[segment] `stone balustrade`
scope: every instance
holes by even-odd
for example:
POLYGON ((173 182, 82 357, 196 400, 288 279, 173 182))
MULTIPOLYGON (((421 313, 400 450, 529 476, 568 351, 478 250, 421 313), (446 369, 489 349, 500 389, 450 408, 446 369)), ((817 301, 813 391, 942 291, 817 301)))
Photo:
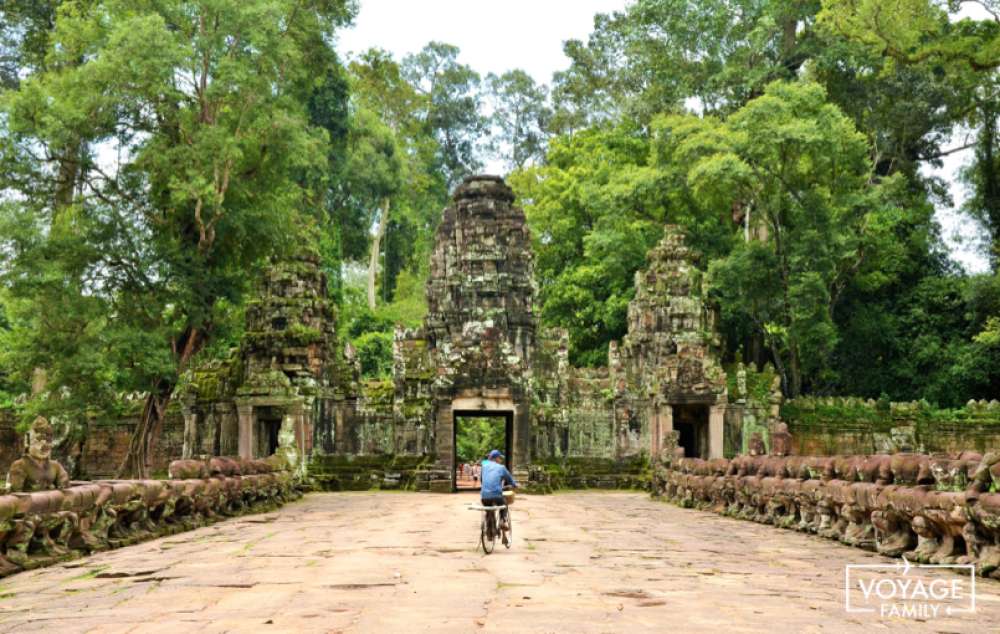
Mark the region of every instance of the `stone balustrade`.
POLYGON ((663 458, 654 470, 654 491, 672 502, 784 528, 808 532, 887 555, 932 564, 974 564, 981 575, 1000 579, 1000 493, 995 492, 1000 484, 1000 454, 963 453, 950 455, 907 454, 817 457, 791 456, 741 456, 731 459, 663 458))
POLYGON ((290 472, 277 460, 245 460, 226 458, 212 458, 206 461, 180 460, 170 464, 170 480, 109 480, 72 482, 68 488, 26 493, 0 494, 0 577, 91 553, 197 528, 224 518, 272 509, 300 496, 290 472))

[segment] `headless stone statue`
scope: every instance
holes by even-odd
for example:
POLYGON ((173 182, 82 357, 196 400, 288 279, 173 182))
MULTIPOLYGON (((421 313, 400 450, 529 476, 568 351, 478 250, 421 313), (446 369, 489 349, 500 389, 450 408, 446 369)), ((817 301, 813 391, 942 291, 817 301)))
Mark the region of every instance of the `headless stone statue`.
POLYGON ((50 458, 52 449, 53 431, 47 420, 39 416, 32 424, 27 454, 13 463, 8 474, 8 487, 11 492, 32 492, 67 488, 70 480, 68 473, 60 463, 50 458))
POLYGON ((771 432, 771 454, 777 456, 787 456, 791 454, 791 435, 788 431, 788 427, 786 423, 782 422, 777 424, 775 430, 771 432))

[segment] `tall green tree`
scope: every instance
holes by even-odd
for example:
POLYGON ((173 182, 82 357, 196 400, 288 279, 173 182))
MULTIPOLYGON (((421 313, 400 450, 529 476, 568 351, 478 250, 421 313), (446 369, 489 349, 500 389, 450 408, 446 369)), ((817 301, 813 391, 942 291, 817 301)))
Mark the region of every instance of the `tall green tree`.
POLYGON ((313 194, 314 198, 309 205, 318 210, 319 230, 318 247, 323 269, 327 276, 329 291, 335 300, 341 297, 343 289, 342 273, 348 247, 356 243, 355 236, 362 235, 357 226, 364 222, 359 218, 355 208, 346 208, 340 203, 344 194, 350 123, 349 100, 350 89, 348 74, 333 50, 316 48, 317 53, 326 55, 328 61, 318 64, 325 67, 325 73, 316 80, 307 101, 310 124, 326 131, 329 140, 326 147, 327 169, 308 173, 309 182, 305 184, 313 194))
POLYGON ((459 48, 440 42, 430 42, 419 52, 404 58, 402 64, 403 75, 423 98, 421 117, 426 128, 437 140, 439 145, 438 166, 444 173, 449 188, 453 187, 466 175, 477 172, 482 166, 480 145, 482 137, 487 130, 487 120, 482 111, 481 77, 468 66, 458 62, 459 48))
POLYGON ((724 221, 728 214, 709 215, 692 197, 679 168, 663 167, 648 134, 630 123, 617 126, 598 126, 552 139, 544 164, 513 172, 508 179, 524 207, 532 234, 542 322, 569 330, 571 360, 578 365, 605 365, 609 342, 627 333, 627 305, 634 294, 634 273, 645 264, 647 251, 662 237, 663 224, 668 221, 683 224, 690 230, 694 246, 710 254, 719 253, 733 232, 724 221))
POLYGON ((386 52, 374 48, 361 54, 350 65, 353 91, 352 98, 358 109, 364 109, 374 114, 392 137, 397 148, 399 188, 390 201, 389 213, 376 219, 385 218, 385 222, 369 222, 377 228, 371 237, 378 237, 377 249, 373 239, 361 242, 368 245, 368 258, 377 257, 381 263, 377 295, 383 304, 393 299, 398 277, 406 269, 418 274, 429 254, 440 211, 447 201, 448 186, 440 166, 441 147, 433 131, 427 124, 426 114, 429 108, 429 98, 407 80, 400 65, 386 52))
POLYGON ((570 68, 554 76, 555 125, 558 131, 577 128, 592 122, 625 114, 647 124, 655 114, 677 109, 690 99, 707 112, 731 112, 762 92, 765 86, 775 79, 793 79, 814 48, 813 19, 819 8, 819 1, 759 0, 711 0, 693 3, 682 0, 638 0, 619 12, 596 15, 594 30, 585 43, 576 39, 565 42, 564 51, 571 60, 570 68))
POLYGON ((808 380, 822 377, 839 336, 833 314, 844 288, 870 258, 888 256, 894 226, 902 216, 892 197, 900 179, 875 180, 866 139, 837 107, 827 102, 824 90, 816 84, 777 82, 722 123, 703 118, 694 125, 672 116, 659 123, 662 135, 679 130, 677 159, 689 167, 687 179, 697 194, 721 208, 741 207, 756 235, 740 244, 725 258, 714 261, 709 270, 726 319, 748 320, 764 337, 781 374, 786 395, 799 396, 808 380))
POLYGON ((551 115, 551 111, 548 105, 548 89, 543 85, 539 85, 524 70, 516 69, 499 75, 489 74, 486 79, 487 93, 492 109, 491 119, 494 130, 492 139, 495 152, 512 170, 522 168, 529 162, 542 160, 544 155, 551 115))
POLYGON ((53 28, 57 7, 63 4, 63 0, 16 0, 4 4, 0 11, 0 88, 15 88, 22 77, 40 71, 45 65, 45 59, 48 48, 48 39, 53 28))
POLYGON ((576 129, 588 122, 626 115, 646 124, 657 114, 687 107, 723 118, 756 97, 774 80, 792 80, 804 74, 826 87, 829 99, 854 118, 857 126, 869 136, 881 171, 906 170, 915 177, 917 162, 937 159, 954 123, 964 117, 968 87, 926 69, 901 68, 881 52, 821 20, 820 1, 799 2, 790 0, 685 2, 678 0, 639 0, 622 11, 595 17, 595 28, 586 43, 571 40, 565 46, 572 65, 556 75, 553 93, 556 106, 555 130, 576 129))
POLYGON ((977 110, 980 116, 978 136, 974 151, 974 161, 963 170, 963 180, 970 186, 971 194, 964 204, 964 211, 981 222, 988 229, 990 241, 989 254, 991 266, 994 272, 1000 271, 1000 87, 992 87, 984 90, 986 97, 979 101, 977 110))
POLYGON ((403 187, 404 179, 403 173, 404 165, 403 154, 392 131, 373 112, 360 108, 353 113, 351 129, 347 148, 348 158, 345 164, 345 187, 349 195, 348 199, 363 211, 357 217, 366 218, 368 226, 375 225, 375 231, 368 241, 370 245, 368 256, 367 295, 369 308, 374 309, 376 302, 376 281, 380 263, 381 246, 389 224, 390 211, 397 195, 403 187))
MULTIPOLYGON (((964 209, 985 223, 990 234, 990 257, 995 271, 1000 245, 1000 214, 996 201, 996 166, 994 159, 998 152, 996 129, 998 92, 997 71, 1000 66, 1000 5, 992 1, 903 0, 894 4, 892 11, 885 11, 882 4, 868 0, 823 0, 818 24, 823 31, 856 44, 872 55, 889 60, 878 80, 899 66, 911 73, 932 74, 953 90, 953 97, 947 108, 936 108, 954 125, 964 125, 977 131, 974 164, 963 176, 974 192, 964 209), (953 12, 969 8, 985 16, 981 19, 963 17, 953 12)), ((908 111, 907 120, 930 110, 915 108, 908 111)), ((953 150, 930 154, 934 159, 953 150)), ((970 144, 954 147, 955 151, 966 149, 970 144)))
MULTIPOLYGON (((134 476, 148 475, 150 448, 160 429, 178 377, 216 334, 221 312, 240 301, 255 268, 282 245, 304 239, 315 220, 311 205, 321 198, 314 189, 327 165, 328 132, 310 122, 308 100, 331 57, 327 53, 332 32, 351 18, 353 6, 337 0, 222 3, 188 0, 161 2, 107 0, 90 4, 66 3, 58 9, 48 45, 45 69, 29 77, 3 99, 3 190, 12 193, 4 207, 5 238, 5 280, 20 306, 13 330, 40 345, 24 350, 45 357, 42 366, 88 364, 88 357, 76 348, 46 352, 40 338, 85 338, 87 350, 100 350, 97 362, 116 369, 105 392, 140 391, 147 397, 121 473, 134 476), (108 326, 98 331, 54 333, 62 325, 43 321, 53 312, 93 304, 90 314, 104 314, 108 326), (55 262, 54 280, 70 269, 61 298, 33 293, 32 285, 20 283, 51 257, 55 262), (57 168, 67 143, 80 147, 71 183, 57 168), (59 214, 46 190, 68 197, 59 214)), ((56 373, 47 395, 81 390, 68 373, 56 373)))
POLYGON ((891 57, 903 63, 911 64, 932 61, 944 66, 961 67, 977 72, 991 71, 1000 66, 1000 7, 995 0, 896 0, 890 10, 876 0, 823 0, 819 18, 823 27, 853 40, 858 41, 877 52, 891 57), (969 7, 986 13, 986 19, 979 20, 968 18, 952 20, 950 13, 964 7, 969 7))

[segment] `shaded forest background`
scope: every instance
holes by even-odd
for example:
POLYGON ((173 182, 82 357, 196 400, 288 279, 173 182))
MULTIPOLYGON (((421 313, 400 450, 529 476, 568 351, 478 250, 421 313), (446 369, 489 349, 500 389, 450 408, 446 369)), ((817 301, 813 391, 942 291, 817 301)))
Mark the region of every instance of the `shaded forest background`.
POLYGON ((503 453, 507 451, 505 447, 506 435, 505 429, 506 421, 503 417, 497 418, 456 418, 456 463, 478 464, 495 448, 503 453))
POLYGON ((668 222, 683 225, 700 254, 707 288, 722 317, 726 359, 776 366, 786 394, 849 395, 954 405, 1000 393, 1000 99, 1000 3, 923 0, 773 0, 636 0, 620 13, 596 16, 590 37, 563 45, 571 63, 544 86, 521 70, 483 76, 461 62, 458 48, 438 41, 400 60, 377 48, 344 58, 335 51, 337 32, 349 26, 358 8, 350 0, 10 0, 0 10, 0 404, 15 408, 24 421, 41 412, 72 421, 120 410, 124 393, 144 398, 143 434, 154 434, 178 383, 193 364, 227 355, 241 337, 243 309, 261 267, 281 252, 308 251, 320 256, 339 309, 339 332, 358 349, 366 377, 389 375, 393 325, 419 326, 425 310, 423 292, 435 228, 450 191, 463 177, 499 161, 527 214, 534 241, 542 323, 568 329, 573 363, 603 366, 609 341, 624 336, 634 274, 668 222), (974 155, 960 175, 970 194, 960 211, 980 228, 991 271, 971 276, 949 259, 933 209, 950 204, 947 185, 929 174, 946 156, 966 149, 974 155), (977 18, 958 17, 971 6, 977 18))

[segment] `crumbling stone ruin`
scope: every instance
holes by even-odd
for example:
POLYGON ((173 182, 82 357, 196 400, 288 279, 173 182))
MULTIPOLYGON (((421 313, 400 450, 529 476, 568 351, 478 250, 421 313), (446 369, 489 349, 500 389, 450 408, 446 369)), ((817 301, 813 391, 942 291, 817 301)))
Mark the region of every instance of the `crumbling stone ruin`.
POLYGON ((717 358, 719 342, 714 314, 702 298, 701 273, 695 266, 696 256, 686 245, 680 228, 668 224, 661 242, 647 256, 647 268, 636 273, 636 294, 628 309, 629 331, 622 343, 610 343, 607 368, 580 369, 569 366, 565 333, 553 333, 559 342, 541 341, 541 357, 534 366, 536 397, 542 414, 535 416, 536 462, 552 467, 538 477, 555 476, 555 484, 610 486, 640 484, 649 457, 660 454, 670 441, 679 442, 689 456, 722 457, 724 442, 724 419, 728 405, 726 375, 717 358))
POLYGON ((305 474, 306 462, 315 442, 329 451, 333 450, 333 428, 317 424, 318 419, 333 420, 332 412, 345 398, 344 390, 353 388, 353 372, 338 351, 333 304, 327 295, 327 283, 316 255, 306 253, 278 262, 267 271, 246 311, 246 333, 240 348, 229 361, 196 370, 178 392, 184 417, 183 456, 237 455, 249 459, 281 454, 298 474, 305 474))
MULTIPOLYGON (((248 460, 281 455, 298 478, 324 489, 405 488, 451 492, 454 485, 456 419, 467 415, 505 418, 509 465, 521 481, 541 490, 557 487, 649 487, 651 467, 661 455, 711 460, 742 455, 934 452, 1000 449, 1000 405, 970 403, 956 423, 945 422, 921 404, 893 404, 855 399, 799 399, 784 403, 775 371, 737 365, 722 369, 715 315, 703 292, 703 266, 677 226, 668 226, 635 279, 635 296, 628 308, 628 331, 622 341, 610 343, 606 368, 572 368, 566 333, 537 326, 530 233, 511 189, 498 177, 476 175, 459 185, 437 231, 426 290, 428 309, 422 328, 394 333, 392 379, 362 381, 359 362, 350 346, 338 340, 336 316, 316 254, 294 253, 270 266, 246 312, 246 336, 229 358, 191 371, 177 392, 154 456, 154 469, 164 472, 171 459, 233 454, 248 460)), ((109 476, 128 437, 128 422, 90 426, 73 475, 109 476)))
POLYGON ((944 412, 924 401, 898 402, 850 397, 817 397, 807 396, 785 402, 781 408, 781 417, 794 435, 793 453, 805 455, 871 454, 907 452, 932 453, 954 453, 969 450, 985 453, 1000 449, 1000 401, 970 400, 964 407, 944 412))
POLYGON ((629 308, 629 333, 622 342, 610 345, 607 368, 581 369, 569 365, 565 332, 539 330, 534 309, 535 292, 530 234, 510 188, 497 176, 468 177, 456 190, 437 231, 426 290, 428 309, 422 328, 395 333, 393 379, 384 381, 361 380, 359 364, 351 347, 338 341, 335 316, 317 256, 303 252, 276 262, 267 272, 246 312, 246 336, 231 358, 192 371, 176 397, 183 420, 176 442, 169 415, 162 446, 170 459, 229 454, 251 460, 281 453, 299 476, 320 488, 347 489, 379 487, 447 491, 453 490, 456 419, 467 415, 505 418, 508 464, 521 479, 543 489, 555 486, 648 486, 649 461, 674 434, 688 456, 719 457, 724 453, 728 399, 726 376, 717 359, 718 337, 712 312, 703 299, 696 255, 687 248, 680 229, 668 225, 662 242, 649 254, 648 267, 636 275, 636 295, 629 308))
POLYGON ((715 458, 723 456, 723 421, 728 400, 726 376, 718 360, 720 342, 715 321, 715 314, 704 302, 701 287, 702 273, 695 267, 695 256, 686 245, 680 227, 667 226, 662 241, 648 255, 649 266, 636 274, 636 295, 628 308, 629 328, 621 348, 622 356, 625 392, 631 388, 646 415, 649 425, 651 455, 657 455, 662 447, 664 434, 677 430, 685 455, 715 458))
POLYGON ((937 455, 902 453, 889 455, 793 456, 751 455, 719 460, 662 457, 656 469, 654 492, 680 505, 716 511, 734 517, 810 533, 883 554, 931 564, 974 564, 979 574, 1000 579, 1000 496, 994 492, 1000 485, 1000 453, 963 452, 937 455))
POLYGON ((529 448, 530 374, 537 324, 533 309, 534 291, 533 268, 530 239, 522 209, 513 206, 514 193, 499 177, 468 178, 454 191, 453 204, 446 209, 437 231, 427 287, 428 312, 421 331, 401 334, 401 339, 427 342, 409 349, 427 354, 429 359, 401 356, 403 375, 409 363, 437 368, 430 385, 408 385, 405 378, 400 381, 405 403, 406 394, 430 392, 429 419, 423 427, 428 436, 423 444, 434 453, 434 467, 428 482, 432 490, 450 491, 453 487, 455 423, 457 413, 486 415, 497 414, 508 417, 508 457, 511 468, 522 471, 530 461, 529 448))

